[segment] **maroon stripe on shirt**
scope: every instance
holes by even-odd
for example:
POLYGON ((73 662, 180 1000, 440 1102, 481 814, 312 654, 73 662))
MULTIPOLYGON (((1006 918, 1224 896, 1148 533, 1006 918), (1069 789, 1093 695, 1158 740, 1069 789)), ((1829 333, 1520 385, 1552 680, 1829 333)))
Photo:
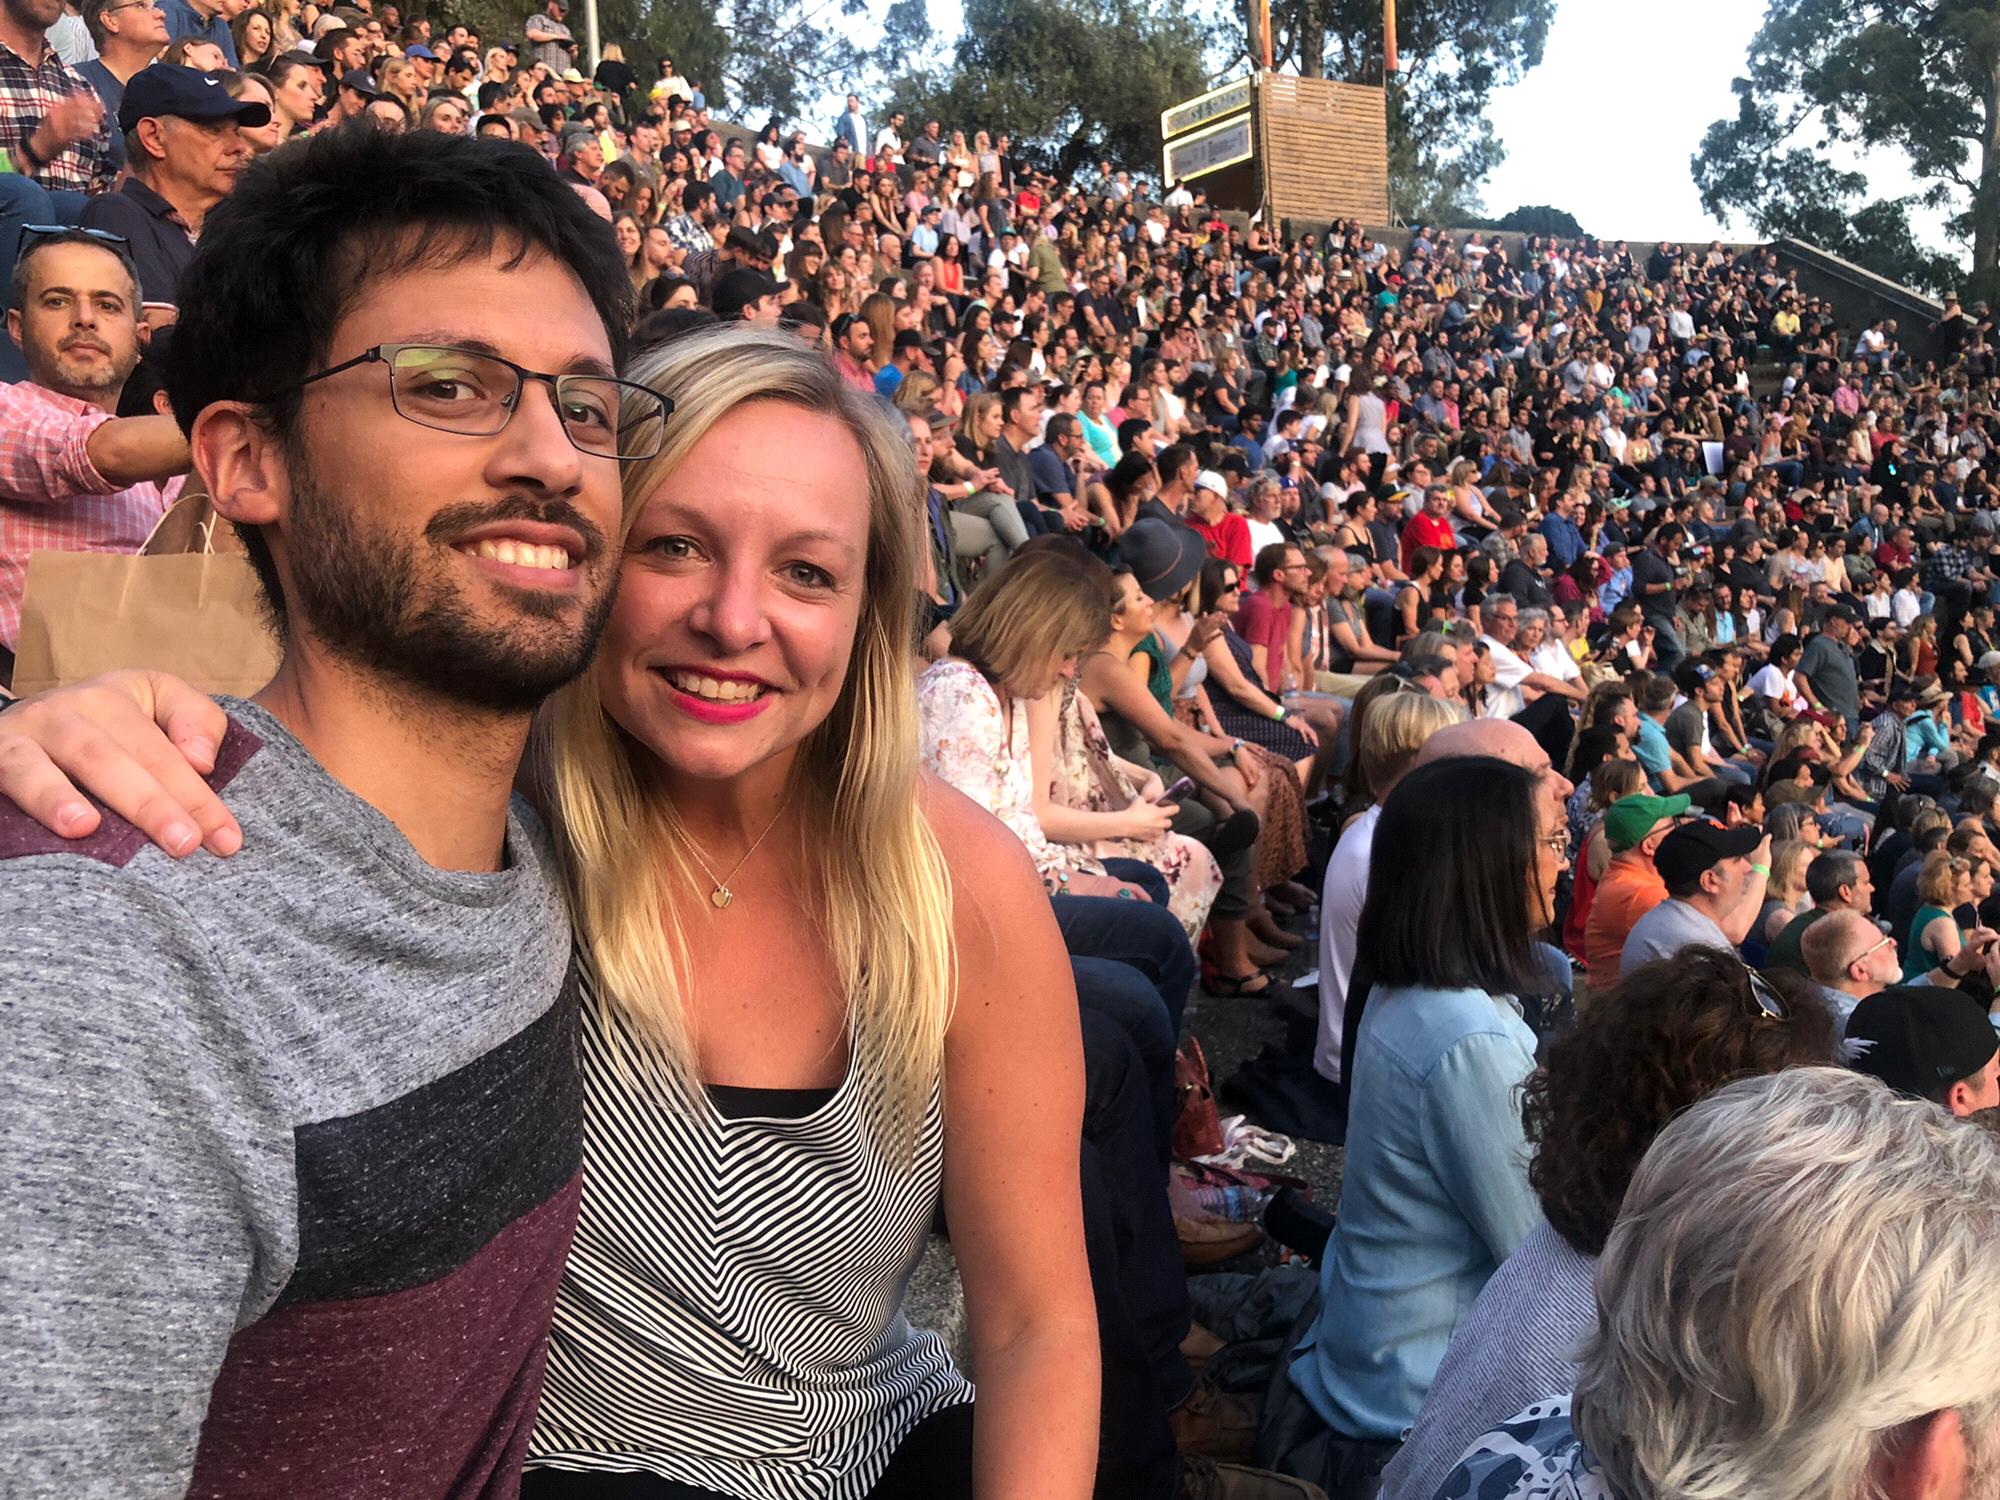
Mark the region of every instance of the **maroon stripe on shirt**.
MULTIPOLYGON (((99 828, 85 838, 69 839, 48 831, 9 799, 0 796, 0 860, 38 855, 65 854, 93 859, 116 868, 122 868, 150 842, 144 833, 93 797, 87 798, 101 814, 99 828)), ((232 719, 218 751, 214 771, 204 778, 211 789, 220 793, 263 746, 259 738, 232 719)))
POLYGON ((553 1301, 576 1221, 581 1173, 552 1197, 512 1222, 457 1269, 422 1286, 373 1297, 299 1303, 280 1308, 235 1334, 214 1387, 198 1450, 190 1500, 242 1500, 297 1496, 336 1500, 513 1500, 540 1394, 553 1301))

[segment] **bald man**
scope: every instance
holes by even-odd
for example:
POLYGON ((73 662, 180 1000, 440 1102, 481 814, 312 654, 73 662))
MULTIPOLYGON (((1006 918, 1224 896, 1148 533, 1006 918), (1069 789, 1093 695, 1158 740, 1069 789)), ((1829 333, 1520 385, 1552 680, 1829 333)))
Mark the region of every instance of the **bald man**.
MULTIPOLYGON (((1341 1082, 1347 982, 1350 978, 1358 934, 1358 921, 1367 886, 1373 836, 1381 805, 1379 801, 1349 824, 1338 842, 1322 886, 1319 984, 1320 1002, 1314 1067, 1328 1082, 1341 1082)), ((1489 719, 1458 722, 1438 731, 1418 750, 1414 766, 1454 757, 1489 756, 1521 767, 1537 775, 1545 799, 1544 826, 1564 827, 1565 803, 1574 786, 1554 768, 1545 750, 1525 728, 1509 721, 1489 719)))
MULTIPOLYGON (((1853 909, 1833 908, 1804 932, 1799 945, 1808 970, 1842 1027, 1858 1002, 1904 981, 1894 939, 1884 935, 1866 915, 1853 909)), ((1990 980, 2000 973, 2000 935, 1984 928, 1967 933, 1962 950, 1950 963, 1933 967, 1919 982, 1952 989, 1976 972, 1985 972, 1990 980), (1952 973, 1952 964, 1963 964, 1963 972, 1952 973)))

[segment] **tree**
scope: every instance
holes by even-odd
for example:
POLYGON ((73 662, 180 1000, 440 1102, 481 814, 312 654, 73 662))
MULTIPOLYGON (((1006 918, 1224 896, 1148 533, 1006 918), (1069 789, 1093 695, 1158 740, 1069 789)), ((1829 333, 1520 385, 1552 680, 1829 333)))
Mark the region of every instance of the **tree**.
POLYGON ((2000 250, 2000 7, 1991 0, 1773 0, 1764 24, 1749 47, 1746 75, 1736 79, 1737 113, 1710 126, 1691 165, 1705 206, 1712 214, 1741 213, 1763 234, 1804 239, 1893 279, 1941 292, 1964 280, 1963 263, 1922 244, 1910 220, 1912 210, 1955 209, 1946 233, 1972 250, 1972 284, 1983 296, 1996 293, 1996 250, 2000 250), (1905 196, 1871 198, 1867 175, 1836 163, 1834 152, 1895 153, 1922 186, 1905 196))
POLYGON ((934 74, 908 66, 930 36, 920 0, 890 8, 883 55, 890 106, 905 110, 913 122, 929 117, 1009 132, 1020 148, 1066 179, 1103 156, 1128 164, 1158 160, 1160 112, 1207 87, 1205 57, 1214 29, 1166 0, 965 0, 963 29, 944 72, 934 74))
MULTIPOLYGON (((1541 62, 1555 0, 1434 0, 1402 9, 1397 27, 1401 69, 1388 89, 1388 138, 1392 208, 1398 217, 1411 222, 1457 223, 1478 213, 1480 187, 1506 154, 1484 112, 1493 89, 1516 81, 1541 62)), ((1274 51, 1278 65, 1295 64, 1302 75, 1363 83, 1383 81, 1382 0, 1272 0, 1274 51)))
POLYGON ((1571 240, 1583 238, 1585 232, 1577 220, 1566 211, 1547 205, 1529 205, 1517 207, 1499 219, 1485 222, 1481 227, 1507 232, 1512 232, 1571 240))

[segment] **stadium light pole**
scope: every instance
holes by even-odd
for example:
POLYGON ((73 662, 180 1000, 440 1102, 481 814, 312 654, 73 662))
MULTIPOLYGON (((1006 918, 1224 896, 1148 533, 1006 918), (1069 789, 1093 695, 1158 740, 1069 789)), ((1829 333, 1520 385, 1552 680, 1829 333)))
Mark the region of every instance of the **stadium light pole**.
POLYGON ((590 74, 593 78, 601 61, 600 34, 597 0, 584 0, 586 39, 590 74))

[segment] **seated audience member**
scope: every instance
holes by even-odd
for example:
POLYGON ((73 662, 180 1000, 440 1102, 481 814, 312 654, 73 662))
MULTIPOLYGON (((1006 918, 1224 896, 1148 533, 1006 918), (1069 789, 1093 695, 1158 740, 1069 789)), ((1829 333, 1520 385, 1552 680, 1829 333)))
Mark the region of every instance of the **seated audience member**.
POLYGON ((1290 1383, 1304 1400, 1288 1433, 1268 1444, 1276 1468, 1340 1493, 1382 1470, 1412 1422, 1464 1308, 1533 1226, 1538 1213, 1524 1172, 1525 1146, 1515 1093, 1534 1068, 1536 1036, 1521 1017, 1521 997, 1546 991, 1551 957, 1535 938, 1552 921, 1556 880, 1568 857, 1561 796, 1549 797, 1536 774, 1489 756, 1440 759, 1410 772, 1387 798, 1376 829, 1346 1025, 1356 1038, 1349 1065, 1349 1140, 1335 1231, 1321 1268, 1321 1314, 1290 1360, 1290 1383))
POLYGON ((0 688, 11 680, 28 559, 35 550, 137 552, 178 492, 190 456, 186 439, 171 416, 114 416, 142 352, 138 283, 130 259, 116 242, 79 230, 25 236, 13 275, 8 327, 28 367, 27 381, 0 385, 0 599, 0 688))
POLYGON ((1653 859, 1662 842, 1689 808, 1686 796, 1661 797, 1642 793, 1615 801, 1605 812, 1601 825, 1610 856, 1596 885, 1585 934, 1586 963, 1594 986, 1616 983, 1625 944, 1638 920, 1667 897, 1667 890, 1653 859))
POLYGON ((1852 1069, 1877 1079, 1901 1094, 1929 1101, 1960 1117, 2000 1106, 2000 1037, 1980 1004, 1952 990, 1923 985, 1886 987, 1856 1004, 1846 1021, 1843 1054, 1852 1069))
POLYGON ((261 99, 233 97, 217 79, 187 67, 155 63, 129 80, 118 110, 118 126, 126 136, 130 175, 119 191, 89 199, 79 216, 79 224, 124 236, 137 267, 144 303, 170 309, 178 304, 180 278, 193 257, 195 243, 208 214, 229 194, 254 153, 239 127, 267 126, 272 111, 261 99))
POLYGON ((1687 1107, 1736 1078, 1833 1062, 1839 1030, 1803 984, 1789 976, 1769 982, 1722 951, 1696 951, 1629 970, 1619 984, 1592 998, 1573 1031, 1549 1046, 1546 1063, 1527 1080, 1523 1108, 1532 1155, 1528 1175, 1545 1217, 1492 1277, 1456 1333, 1406 1444, 1383 1474, 1382 1500, 1428 1500, 1472 1439, 1533 1402, 1565 1394, 1574 1382, 1576 1348, 1595 1322, 1592 1288, 1597 1264, 1633 1173, 1658 1131, 1687 1107))
POLYGON ((1590 771, 1588 783, 1578 788, 1582 803, 1575 794, 1569 801, 1573 855, 1570 900, 1563 927, 1563 947, 1573 960, 1587 962, 1586 942, 1590 915, 1598 888, 1613 855, 1605 832, 1604 815, 1613 804, 1628 797, 1647 794, 1644 770, 1633 759, 1606 759, 1590 771))
POLYGON ((1831 911, 1847 910, 1867 916, 1872 908, 1875 886, 1867 863, 1855 852, 1835 849, 1820 853, 1806 869, 1805 884, 1812 906, 1794 916, 1772 940, 1762 969, 1766 974, 1785 970, 1799 975, 1808 972, 1802 952, 1802 940, 1808 931, 1831 911))
POLYGON ((1935 850, 1925 858, 1917 883, 1918 907, 1911 920, 1903 946, 1904 967, 1907 977, 1915 978, 1955 958, 1963 944, 1956 912, 1973 901, 1975 864, 1983 868, 1983 861, 1952 853, 1948 847, 1935 850))
POLYGON ((1771 873, 1766 884, 1765 897, 1748 936, 1740 947, 1746 962, 1761 970, 1768 955, 1770 943, 1799 912, 1807 900, 1806 875, 1813 853, 1810 845, 1798 838, 1773 841, 1770 856, 1771 873))
POLYGON ((1359 768, 1373 800, 1347 823, 1335 845, 1322 886, 1320 925, 1319 1007, 1314 1057, 1315 1070, 1331 1083, 1340 1083, 1346 993, 1352 975, 1361 911, 1367 893, 1374 835, 1386 799, 1415 764, 1425 742, 1460 719, 1460 710, 1453 704, 1407 687, 1369 705, 1365 715, 1358 700, 1355 717, 1361 722, 1359 768))
POLYGON ((1594 1324, 1583 1344, 1572 1394, 1533 1404, 1476 1440, 1436 1493, 1499 1500, 1565 1496, 1637 1500, 1696 1493, 1724 1500, 1979 1500, 1990 1491, 2000 1380, 1990 1353, 2000 1327, 2000 1140, 1842 1069, 1796 1068, 1727 1085, 1665 1125, 1634 1175, 1598 1266, 1594 1324))
POLYGON ((1726 829, 1704 817, 1677 826, 1658 846, 1653 862, 1669 896, 1638 919, 1621 951, 1620 973, 1652 960, 1666 959, 1690 946, 1703 945, 1735 950, 1747 935, 1763 902, 1769 870, 1770 839, 1755 825, 1726 829))

